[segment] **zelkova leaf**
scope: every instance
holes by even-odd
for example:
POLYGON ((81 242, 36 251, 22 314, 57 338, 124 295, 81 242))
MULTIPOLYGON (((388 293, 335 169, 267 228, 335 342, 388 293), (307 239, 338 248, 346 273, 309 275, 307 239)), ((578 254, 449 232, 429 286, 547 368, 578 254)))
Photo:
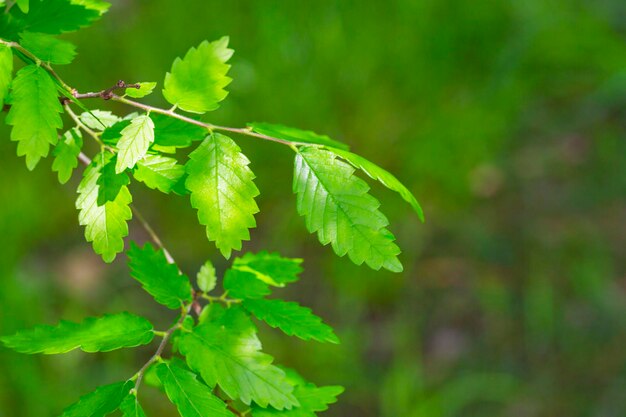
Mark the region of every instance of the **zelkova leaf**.
POLYGON ((101 206, 108 202, 115 201, 121 190, 126 186, 130 184, 130 179, 125 172, 119 173, 116 172, 116 156, 108 152, 104 152, 98 155, 104 160, 102 162, 103 166, 100 175, 97 181, 98 189, 98 195, 97 204, 101 206))
POLYGON ((122 413, 122 417, 146 417, 146 416, 141 406, 135 393, 131 391, 124 399, 121 403, 119 409, 122 413))
POLYGON ((99 18, 101 14, 99 11, 86 8, 84 5, 76 4, 68 0, 30 0, 30 9, 27 14, 16 8, 11 9, 11 23, 5 35, 15 38, 17 34, 24 31, 45 33, 50 34, 57 34, 74 31, 89 25, 99 18))
POLYGON ((228 292, 229 297, 237 299, 254 299, 263 297, 272 293, 268 283, 259 279, 257 275, 252 272, 248 271, 231 268, 226 271, 223 282, 224 289, 228 292))
POLYGON ((135 88, 131 87, 125 89, 125 94, 130 97, 135 98, 142 98, 152 93, 157 83, 155 82, 142 82, 138 84, 140 88, 135 88))
POLYGON ((241 257, 235 259, 233 263, 233 269, 236 269, 253 273, 258 279, 270 285, 281 287, 288 283, 294 282, 299 279, 299 275, 303 270, 301 266, 302 259, 298 258, 288 258, 280 256, 278 253, 270 253, 265 250, 255 254, 250 252, 245 254, 241 257))
POLYGON ((150 116, 154 122, 155 128, 155 145, 179 147, 187 147, 191 145, 193 141, 200 141, 204 140, 207 134, 207 130, 202 127, 182 121, 182 120, 157 113, 152 113, 150 116))
POLYGON ((225 37, 213 42, 204 41, 196 48, 191 47, 183 59, 177 57, 172 64, 171 72, 167 73, 164 82, 163 95, 167 101, 185 111, 196 113, 204 113, 218 108, 218 103, 224 99, 228 94, 225 88, 232 80, 227 75, 230 65, 226 64, 232 55, 233 51, 227 47, 229 38, 225 37))
POLYGON ((346 163, 337 159, 335 154, 329 151, 317 148, 306 147, 299 150, 296 156, 293 188, 297 196, 297 210, 300 215, 305 216, 307 229, 312 233, 317 232, 318 239, 324 245, 331 243, 336 254, 340 256, 348 255, 355 264, 359 265, 364 262, 373 269, 377 270, 383 267, 394 272, 402 272, 402 265, 396 256, 401 252, 394 242, 394 236, 384 227, 388 225, 388 219, 378 210, 379 202, 368 193, 369 187, 364 181, 354 176, 354 168, 346 163))
POLYGON ((393 175, 387 171, 368 160, 358 155, 345 150, 329 148, 329 150, 348 162, 356 168, 360 169, 373 179, 377 180, 386 187, 391 190, 398 192, 403 199, 408 202, 418 215, 421 220, 424 221, 424 216, 422 208, 413 194, 393 175))
POLYGON ((121 187, 117 196, 114 201, 110 201, 101 206, 97 204, 100 187, 98 183, 103 165, 103 154, 98 154, 86 169, 78 189, 78 196, 75 207, 79 210, 79 224, 85 227, 85 237, 88 242, 93 242, 94 251, 102 256, 104 262, 112 262, 118 253, 124 250, 124 238, 128 233, 127 221, 131 219, 132 213, 129 205, 132 201, 132 197, 126 186, 121 187))
POLYGON ((339 340, 333 331, 331 327, 323 323, 321 318, 313 314, 311 310, 294 302, 288 302, 276 299, 269 300, 265 299, 248 299, 243 302, 244 307, 260 320, 266 322, 269 326, 280 329, 286 334, 292 336, 296 336, 304 340, 308 340, 312 339, 322 342, 339 343, 339 340))
POLYGON ((349 149, 348 145, 332 139, 325 135, 321 135, 310 131, 298 129, 278 124, 262 123, 257 122, 253 123, 249 123, 247 126, 257 133, 293 142, 323 145, 341 149, 349 149))
POLYGON ((12 105, 6 119, 6 123, 13 126, 11 133, 11 140, 18 142, 17 155, 26 157, 26 164, 29 170, 33 170, 41 158, 47 156, 51 145, 55 145, 58 139, 57 130, 63 126, 59 114, 62 110, 57 94, 56 86, 50 77, 44 69, 35 65, 29 65, 19 70, 12 86, 12 105))
POLYGON ((83 145, 83 141, 80 129, 76 127, 66 132, 53 150, 54 161, 52 165, 52 169, 54 172, 58 172, 58 179, 61 184, 64 184, 68 181, 72 174, 74 169, 78 166, 78 157, 81 151, 83 145))
POLYGON ((180 273, 175 264, 169 264, 162 249, 156 250, 150 243, 146 243, 143 248, 140 248, 132 241, 128 252, 130 269, 132 277, 141 283, 144 289, 155 298, 157 302, 166 306, 172 309, 179 309, 184 302, 191 301, 192 293, 191 286, 187 277, 180 273))
POLYGON ((114 125, 121 119, 110 111, 96 110, 91 110, 91 111, 82 113, 79 117, 82 123, 92 130, 102 131, 114 125))
POLYGON ((154 336, 152 324, 144 318, 126 312, 122 313, 105 315, 101 317, 88 318, 79 323, 67 321, 61 321, 56 326, 40 325, 30 329, 21 331, 13 335, 4 337, 0 339, 7 347, 22 353, 32 354, 36 353, 55 354, 65 353, 79 348, 86 352, 105 352, 127 347, 133 347, 147 344, 151 342, 154 336))
POLYGON ((51 35, 43 33, 27 32, 22 32, 20 35, 20 44, 30 52, 36 56, 42 61, 57 65, 71 64, 76 54, 76 48, 72 43, 58 39, 51 35))
POLYGON ((212 393, 211 389, 203 383, 198 380, 197 375, 188 370, 168 362, 157 365, 156 372, 158 377, 162 384, 169 399, 177 408, 181 417, 234 417, 234 414, 227 410, 226 403, 212 393))
POLYGON ((60 417, 103 417, 115 412, 134 385, 132 381, 125 381, 111 384, 99 387, 94 391, 81 397, 79 401, 67 408, 60 417))
POLYGON ((111 4, 105 1, 101 0, 70 0, 74 4, 81 5, 88 9, 95 10, 102 14, 106 12, 110 8, 111 4))
POLYGON ((3 44, 0 44, 0 104, 3 104, 7 95, 11 83, 13 67, 13 56, 11 48, 3 44))
POLYGON ((140 115, 131 120, 130 124, 121 131, 121 137, 117 145, 118 149, 116 169, 116 172, 120 173, 126 169, 134 167, 137 162, 145 156, 150 146, 154 141, 154 124, 151 118, 147 115, 140 115))
POLYGON ((146 184, 150 189, 157 189, 164 193, 169 193, 176 189, 177 185, 181 180, 185 173, 185 167, 178 164, 174 158, 167 157, 160 155, 154 155, 148 154, 143 159, 138 161, 133 173, 135 179, 146 184))
POLYGON ((215 242, 224 257, 229 258, 233 249, 240 250, 242 246, 242 241, 250 238, 249 229, 257 226, 254 216, 259 210, 254 198, 259 195, 259 191, 253 181, 254 175, 248 166, 249 160, 242 154, 240 149, 233 140, 226 136, 219 134, 212 134, 189 155, 189 160, 186 165, 187 178, 185 183, 186 187, 191 193, 191 205, 198 210, 198 216, 200 224, 205 225, 208 239, 215 242))
POLYGON ((211 291, 215 288, 217 279, 216 274, 215 268, 210 260, 207 260, 203 265, 199 271, 197 275, 197 281, 198 287, 202 292, 207 293, 211 291))
POLYGON ((225 310, 213 306, 214 310, 211 320, 206 320, 193 329, 192 333, 185 333, 181 336, 179 347, 182 354, 186 356, 187 363, 194 371, 199 372, 206 383, 212 388, 217 384, 230 398, 238 399, 249 405, 253 401, 262 407, 270 405, 278 409, 289 409, 300 404, 292 394, 293 388, 288 382, 283 371, 272 364, 272 357, 261 352, 261 344, 256 335, 256 330, 250 319, 240 307, 232 307, 225 310))

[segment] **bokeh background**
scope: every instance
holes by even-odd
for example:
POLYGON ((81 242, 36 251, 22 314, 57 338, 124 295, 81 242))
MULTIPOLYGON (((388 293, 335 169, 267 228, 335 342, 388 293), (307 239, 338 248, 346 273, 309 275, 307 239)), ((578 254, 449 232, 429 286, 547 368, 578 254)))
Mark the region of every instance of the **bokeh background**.
MULTIPOLYGON (((324 133, 350 144, 354 150, 390 170, 408 185, 425 207, 428 222, 422 225, 401 198, 377 185, 372 186, 403 249, 404 274, 376 272, 337 257, 306 232, 291 193, 292 152, 287 148, 244 137, 235 138, 252 161, 261 193, 258 226, 245 250, 267 249, 306 259, 303 280, 278 294, 310 306, 335 327, 343 342, 340 346, 301 342, 260 326, 265 350, 318 384, 342 384, 348 389, 326 415, 371 417, 626 416, 626 4, 621 0, 412 0, 224 1, 114 0, 109 13, 91 28, 65 37, 79 45, 79 55, 72 66, 58 68, 62 77, 82 91, 100 90, 119 80, 161 82, 173 59, 203 40, 229 35, 234 48, 231 93, 220 109, 207 116, 215 123, 238 126, 250 121, 278 122, 324 133)), ((23 327, 127 309, 145 315, 165 327, 172 314, 153 303, 129 277, 123 254, 111 267, 104 264, 84 241, 74 205, 77 177, 65 186, 59 186, 47 160, 29 173, 3 125, 0 132, 0 333, 7 334, 23 327)), ((153 348, 92 355, 24 356, 0 348, 0 417, 52 417, 87 391, 133 374, 153 348)), ((187 198, 165 196, 136 184, 132 188, 137 207, 143 211, 187 273, 192 275, 208 257, 223 271, 227 264, 205 237, 187 198)), ((153 389, 142 391, 150 416, 175 416, 172 407, 153 389)), ((124 112, 131 109, 94 101, 89 106, 124 112)), ((133 222, 130 238, 145 242, 145 233, 133 222)), ((146 100, 152 104, 165 105, 158 92, 146 100)))

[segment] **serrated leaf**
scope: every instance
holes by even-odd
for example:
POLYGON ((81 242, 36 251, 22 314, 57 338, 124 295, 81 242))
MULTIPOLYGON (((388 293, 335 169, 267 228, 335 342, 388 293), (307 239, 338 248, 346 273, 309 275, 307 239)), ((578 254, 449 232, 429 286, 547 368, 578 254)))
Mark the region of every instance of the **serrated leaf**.
POLYGON ((81 151, 83 144, 82 135, 79 128, 75 127, 65 132, 63 136, 54 149, 52 153, 55 159, 52 165, 52 169, 54 172, 58 172, 58 179, 61 184, 64 184, 68 181, 72 174, 74 169, 78 166, 78 157, 81 151))
POLYGON ((116 156, 108 152, 102 152, 97 157, 102 158, 102 164, 103 166, 97 181, 98 189, 98 195, 97 204, 101 206, 108 202, 112 202, 115 201, 121 190, 125 187, 130 184, 130 179, 125 172, 119 173, 116 172, 116 156))
POLYGON ((155 145, 170 147, 187 147, 191 145, 193 141, 201 141, 205 139, 207 134, 207 129, 181 120, 157 113, 152 113, 150 116, 154 122, 155 128, 155 145))
POLYGON ((207 293, 211 291, 215 288, 217 279, 216 274, 215 268, 210 260, 207 260, 203 265, 199 271, 197 275, 197 283, 199 288, 202 292, 207 293))
POLYGON ((229 137, 219 134, 212 134, 189 155, 189 160, 186 165, 187 178, 185 183, 186 187, 191 193, 191 205, 198 210, 198 216, 200 224, 205 225, 208 239, 215 242, 224 257, 229 258, 233 249, 240 250, 242 246, 242 241, 250 238, 249 229, 256 226, 254 216, 259 210, 254 198, 259 195, 259 191, 253 181, 254 175, 247 165, 251 162, 241 153, 240 148, 229 137))
POLYGON ((166 74, 164 84, 163 95, 168 102, 183 110, 194 113, 203 113, 219 108, 218 103, 224 99, 228 93, 224 88, 232 81, 227 75, 230 65, 225 64, 232 55, 232 50, 227 48, 228 39, 226 37, 214 42, 204 41, 196 48, 191 47, 183 59, 176 58, 172 65, 171 71, 166 74))
POLYGON ((276 299, 269 300, 265 299, 248 299, 243 301, 244 307, 260 320, 264 321, 270 326, 274 328, 278 328, 288 335, 298 337, 304 340, 308 340, 312 339, 322 342, 339 343, 339 340, 333 331, 331 327, 323 323, 321 318, 313 314, 311 310, 294 302, 288 302, 276 299))
POLYGON ((422 208, 413 194, 393 175, 387 171, 368 160, 356 154, 343 150, 330 148, 329 150, 348 162, 356 168, 361 170, 369 176, 369 177, 378 181, 386 187, 391 190, 398 192, 403 199, 408 202, 418 215, 421 220, 424 221, 424 216, 422 208))
POLYGON ((191 301, 192 295, 192 291, 188 277, 180 273, 175 264, 169 264, 162 249, 156 250, 150 243, 146 243, 143 248, 140 248, 132 241, 128 251, 129 263, 132 277, 141 283, 144 289, 153 296, 156 301, 172 309, 179 309, 183 303, 191 301))
POLYGON ((130 125, 131 120, 126 119, 122 119, 102 131, 101 140, 106 144, 116 146, 120 139, 122 135, 122 131, 130 125))
POLYGON ((256 335, 256 330, 246 313, 237 306, 225 310, 214 307, 216 314, 196 327, 192 333, 186 333, 181 336, 179 345, 181 353, 186 356, 187 363, 194 371, 199 372, 206 383, 211 387, 217 385, 231 398, 240 400, 249 405, 253 401, 263 407, 270 405, 278 409, 288 409, 299 404, 292 392, 293 388, 286 379, 284 372, 272 364, 272 357, 261 352, 261 344, 256 335))
POLYGON ((317 387, 316 385, 302 381, 298 383, 294 390, 294 395, 300 403, 300 407, 295 407, 290 410, 277 410, 273 408, 263 408, 256 406, 252 406, 252 417, 316 417, 318 412, 326 411, 329 405, 337 402, 337 396, 341 394, 344 390, 342 386, 329 386, 317 387))
POLYGON ((307 229, 312 233, 317 232, 318 239, 324 245, 331 243, 335 253, 340 256, 348 255, 355 264, 359 265, 364 262, 373 269, 377 270, 383 267, 394 272, 402 272, 402 266, 397 257, 401 250, 394 243, 394 236, 385 228, 388 224, 387 218, 378 210, 379 202, 368 193, 369 187, 365 182, 354 175, 354 168, 346 163, 337 159, 335 154, 329 151, 317 148, 304 147, 299 149, 296 156, 293 188, 297 196, 297 210, 300 215, 305 216, 307 229))
POLYGON ((117 410, 123 400, 134 385, 132 381, 125 381, 99 387, 94 391, 81 397, 79 401, 67 408, 63 413, 61 417, 103 417, 117 410))
POLYGON ((88 242, 93 242, 94 251, 102 256, 104 262, 112 262, 118 253, 124 250, 124 238, 128 233, 127 221, 131 219, 132 213, 129 206, 132 201, 131 195, 126 186, 121 188, 115 200, 108 202, 101 206, 97 204, 99 189, 98 180, 101 174, 103 157, 100 155, 95 157, 91 164, 86 169, 78 189, 78 196, 75 207, 79 210, 79 224, 86 227, 85 232, 85 237, 88 242))
POLYGON ((169 193, 174 190, 179 182, 185 174, 185 166, 179 165, 175 159, 159 155, 154 155, 148 154, 142 160, 138 161, 133 174, 135 179, 146 184, 149 188, 158 190, 165 193, 169 193))
POLYGON ((146 417, 146 416, 141 406, 138 401, 137 397, 135 393, 129 393, 124 399, 119 406, 119 410, 123 413, 121 417, 146 417))
POLYGON ((56 326, 40 325, 28 330, 21 331, 11 336, 5 336, 0 339, 7 347, 22 353, 32 354, 36 353, 53 354, 65 353, 79 348, 86 352, 106 352, 127 347, 133 347, 147 344, 151 342, 154 336, 152 324, 144 318, 126 312, 88 318, 79 323, 67 321, 61 321, 56 326))
POLYGON ((70 64, 73 60, 76 54, 76 47, 72 43, 58 39, 51 35, 43 33, 29 32, 23 32, 19 34, 21 45, 30 52, 39 58, 41 61, 57 65, 61 65, 70 64))
POLYGON ((11 20, 8 27, 4 31, 6 36, 11 36, 14 40, 18 33, 25 31, 52 34, 57 34, 75 31, 81 28, 89 25, 99 18, 101 14, 99 11, 86 8, 82 5, 73 3, 68 0, 30 0, 30 9, 27 14, 16 8, 11 8, 11 20))
POLYGON ((157 83, 155 82, 138 82, 139 88, 125 88, 125 94, 130 97, 135 98, 142 98, 152 93, 157 83))
POLYGON ((166 363, 158 364, 156 371, 159 378, 165 389, 167 395, 170 400, 177 408, 181 417, 231 417, 235 416, 226 408, 226 403, 217 397, 212 393, 210 388, 198 380, 197 375, 172 363, 166 363))
POLYGON ((18 71, 12 87, 12 105, 6 119, 6 123, 13 126, 11 133, 11 140, 18 142, 17 156, 26 156, 26 164, 29 170, 33 170, 41 158, 47 156, 51 145, 55 145, 58 139, 57 130, 63 126, 59 114, 63 111, 57 95, 56 86, 44 69, 35 65, 29 65, 18 71))
POLYGON ((120 118, 116 115, 109 111, 97 110, 91 110, 90 112, 86 112, 82 113, 79 117, 82 123, 90 129, 98 131, 102 131, 106 129, 111 127, 120 121, 120 118))
POLYGON ((325 135, 320 135, 311 131, 303 130, 277 124, 254 122, 256 123, 249 123, 247 126, 257 133, 293 142, 324 145, 340 149, 349 149, 348 145, 332 139, 325 135))
POLYGON ((247 253, 241 257, 234 260, 232 268, 253 273, 262 281, 274 286, 281 287, 288 283, 294 282, 299 279, 299 275, 303 270, 301 266, 302 259, 294 258, 286 258, 281 256, 277 253, 269 253, 266 251, 262 251, 256 254, 252 253, 247 253))
POLYGON ((258 276, 252 272, 233 268, 227 270, 224 276, 223 286, 229 297, 237 299, 251 299, 260 298, 270 294, 271 292, 268 283, 258 279, 258 276))
POLYGON ((116 171, 119 173, 128 168, 133 168, 137 162, 146 155, 150 146, 154 141, 154 124, 151 118, 147 115, 140 115, 131 120, 130 124, 121 131, 121 137, 117 145, 118 149, 116 171))
POLYGON ((3 104, 7 96, 11 82, 12 78, 13 64, 13 56, 11 48, 3 44, 0 44, 0 104, 3 104))
POLYGON ((88 9, 95 10, 102 14, 104 13, 110 8, 111 4, 105 1, 101 0, 71 0, 71 3, 81 5, 88 9))

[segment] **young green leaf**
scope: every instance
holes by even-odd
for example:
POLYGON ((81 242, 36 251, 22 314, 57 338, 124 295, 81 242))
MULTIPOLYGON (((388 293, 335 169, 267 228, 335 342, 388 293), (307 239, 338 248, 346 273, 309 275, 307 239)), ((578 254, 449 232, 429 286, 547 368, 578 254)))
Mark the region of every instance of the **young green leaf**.
POLYGON ((30 0, 30 9, 27 14, 16 8, 11 8, 11 23, 5 36, 9 36, 13 39, 17 39, 17 34, 25 31, 52 34, 57 34, 74 31, 89 25, 99 18, 101 14, 99 11, 86 8, 82 5, 74 3, 68 0, 30 0))
POLYGON ((177 408, 181 417, 234 417, 234 414, 227 410, 226 403, 212 393, 210 388, 200 381, 194 373, 178 366, 173 363, 169 363, 165 362, 157 365, 156 372, 165 389, 166 394, 170 400, 177 408))
POLYGON ((270 285, 281 287, 288 283, 294 282, 299 279, 299 275, 303 270, 301 266, 302 259, 281 257, 278 253, 269 253, 266 251, 262 251, 256 254, 252 253, 247 253, 241 257, 235 259, 233 263, 233 269, 250 272, 256 275, 258 279, 270 285))
POLYGON ((118 155, 116 167, 116 172, 120 173, 127 168, 133 168, 138 161, 145 156, 150 146, 154 141, 154 124, 151 118, 147 115, 140 115, 131 120, 130 124, 121 131, 121 137, 117 145, 118 149, 118 155))
POLYGON ((311 310, 296 303, 275 299, 270 300, 262 299, 253 300, 248 299, 243 302, 244 307, 260 320, 264 321, 270 326, 274 328, 278 328, 288 335, 298 337, 304 340, 308 340, 312 339, 322 342, 339 343, 339 340, 333 331, 331 327, 323 323, 321 318, 313 314, 311 310))
POLYGON ((236 299, 251 299, 260 298, 270 294, 271 292, 268 283, 260 279, 257 275, 252 272, 232 268, 227 270, 224 277, 223 285, 229 296, 236 299))
POLYGON ((152 113, 150 116, 154 122, 155 128, 155 145, 170 147, 177 147, 181 148, 190 146, 193 141, 201 141, 206 138, 207 132, 205 128, 185 122, 181 120, 157 113, 152 113))
POLYGON ((307 229, 312 233, 317 232, 319 241, 324 245, 331 243, 336 255, 343 256, 348 254, 353 263, 359 265, 364 262, 373 269, 377 270, 383 267, 394 272, 402 272, 402 266, 397 257, 401 250, 394 243, 394 236, 384 227, 388 225, 388 219, 378 210, 379 202, 368 193, 369 187, 365 182, 353 175, 355 169, 346 163, 337 159, 332 152, 316 148, 306 147, 298 150, 296 157, 293 188, 297 196, 297 210, 300 215, 305 216, 307 229))
POLYGON ((277 410, 273 408, 262 408, 255 405, 252 409, 252 417, 316 417, 318 412, 326 411, 329 404, 334 404, 337 400, 337 396, 341 394, 344 390, 342 386, 330 386, 318 387, 311 383, 303 383, 296 386, 294 390, 294 395, 300 403, 300 407, 295 407, 290 410, 277 410))
POLYGON ((103 417, 117 410, 122 402, 134 385, 132 381, 125 381, 99 387, 94 391, 81 397, 79 401, 67 408, 63 413, 61 417, 103 417))
POLYGON ((203 265, 199 271, 197 275, 197 283, 199 288, 202 292, 207 293, 211 291, 215 288, 216 284, 216 272, 214 267, 211 261, 207 260, 203 265))
POLYGON ((248 405, 253 401, 262 407, 272 406, 278 409, 289 409, 300 404, 292 394, 293 388, 286 379, 284 372, 272 364, 272 357, 261 352, 261 344, 256 335, 256 329, 245 312, 237 307, 219 311, 209 320, 203 322, 194 328, 193 332, 182 334, 179 345, 181 353, 186 356, 187 363, 194 371, 199 372, 206 383, 211 387, 218 385, 230 398, 239 399, 248 405))
POLYGON ((147 417, 138 401, 136 394, 137 393, 131 392, 124 399, 121 403, 118 409, 123 413, 121 417, 147 417))
POLYGON ((150 189, 157 189, 164 193, 169 193, 176 190, 177 185, 181 180, 185 173, 185 166, 179 165, 175 159, 159 155, 154 155, 148 154, 143 159, 138 161, 133 173, 135 179, 146 184, 150 189))
POLYGON ((254 175, 248 166, 249 160, 242 154, 240 149, 233 140, 226 136, 219 134, 212 134, 189 155, 189 160, 186 165, 187 178, 185 183, 186 187, 191 193, 191 205, 198 210, 198 216, 200 224, 205 225, 208 239, 215 242, 224 257, 229 258, 233 249, 240 250, 242 246, 242 241, 250 238, 249 229, 256 226, 254 216, 259 210, 254 198, 260 193, 253 181, 254 175))
POLYGON ((278 124, 262 123, 257 122, 253 123, 249 123, 247 126, 257 133, 293 142, 324 145, 340 149, 349 149, 348 145, 332 139, 325 135, 320 135, 311 131, 302 130, 278 124))
POLYGON ((17 156, 26 156, 26 164, 29 170, 33 170, 41 158, 48 155, 50 144, 55 145, 58 139, 57 130, 63 126, 59 114, 62 110, 57 94, 56 86, 46 71, 41 67, 34 65, 29 65, 19 70, 13 83, 12 92, 12 105, 5 122, 13 127, 11 134, 11 140, 18 142, 17 156))
POLYGON ((40 325, 28 330, 21 331, 13 335, 0 338, 5 346, 21 353, 32 354, 36 353, 55 354, 65 353, 79 348, 87 353, 100 352, 106 352, 127 347, 133 347, 147 344, 151 342, 154 336, 152 324, 144 318, 125 312, 123 313, 105 315, 101 317, 88 318, 80 323, 61 320, 57 326, 40 325))
POLYGON ((85 237, 88 242, 93 242, 94 251, 102 256, 104 262, 112 262, 118 253, 124 250, 124 238, 128 233, 127 221, 131 219, 132 213, 129 206, 132 201, 132 197, 127 187, 123 186, 114 201, 108 202, 101 206, 97 204, 99 189, 98 180, 101 174, 104 156, 100 153, 86 169, 78 189, 78 196, 75 207, 79 210, 79 224, 85 226, 85 237))
POLYGON ((76 47, 72 43, 58 39, 51 35, 43 33, 27 32, 23 32, 19 35, 21 45, 44 62, 59 65, 70 64, 73 60, 76 54, 76 47))
POLYGON ((0 43, 0 104, 3 104, 8 93, 11 82, 12 77, 13 65, 13 55, 10 47, 0 43))
POLYGON ((82 123, 90 129, 98 131, 102 131, 114 125, 120 121, 120 118, 109 111, 97 110, 91 110, 90 112, 86 112, 82 113, 79 117, 82 123))
POLYGON ((130 125, 131 120, 125 118, 120 120, 103 130, 101 137, 101 140, 106 144, 116 146, 120 139, 122 135, 122 131, 130 125))
POLYGON ((345 150, 329 148, 329 150, 348 162, 356 168, 361 170, 366 173, 369 177, 378 181, 386 187, 391 190, 398 192, 403 199, 408 202, 418 215, 421 220, 424 221, 424 217, 423 210, 413 194, 393 175, 387 171, 366 159, 360 156, 345 150))
POLYGON ((128 251, 129 263, 132 277, 141 283, 144 289, 155 298, 158 303, 162 304, 171 309, 179 309, 184 302, 191 301, 192 293, 191 286, 187 277, 180 273, 175 264, 169 264, 162 249, 156 250, 150 243, 146 243, 143 248, 140 248, 132 241, 128 251))
POLYGON ((217 41, 213 42, 204 41, 196 48, 191 47, 183 59, 176 58, 172 65, 171 72, 166 73, 163 92, 165 99, 172 104, 183 110, 194 113, 203 113, 217 109, 219 104, 228 94, 224 88, 232 81, 227 75, 230 65, 225 64, 232 55, 233 51, 227 48, 228 38, 225 37, 217 41))
POLYGON ((139 88, 125 88, 125 94, 130 97, 135 98, 142 98, 152 93, 157 83, 155 82, 143 82, 139 83, 139 88))
POLYGON ((108 202, 112 202, 115 201, 121 190, 125 187, 130 184, 130 179, 125 172, 119 173, 116 172, 116 156, 108 152, 104 152, 98 155, 104 160, 102 162, 103 166, 97 181, 98 189, 98 195, 97 204, 101 206, 108 202))
POLYGON ((83 145, 83 141, 80 129, 76 127, 66 132, 53 150, 52 153, 55 159, 52 165, 52 169, 54 172, 58 172, 58 179, 61 184, 64 184, 68 181, 72 174, 74 169, 78 166, 78 156, 80 153, 83 145))
POLYGON ((105 1, 101 0, 71 0, 71 3, 81 5, 88 9, 95 10, 102 14, 104 13, 110 8, 111 4, 105 1))

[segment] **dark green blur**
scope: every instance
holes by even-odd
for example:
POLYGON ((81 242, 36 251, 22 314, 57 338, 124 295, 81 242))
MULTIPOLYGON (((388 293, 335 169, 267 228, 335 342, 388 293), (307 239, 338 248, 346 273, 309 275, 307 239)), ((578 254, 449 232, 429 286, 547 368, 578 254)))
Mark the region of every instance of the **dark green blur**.
MULTIPOLYGON (((276 122, 316 131, 349 143, 353 150, 395 173, 417 196, 427 212, 425 225, 396 194, 372 185, 403 251, 404 274, 376 272, 337 257, 306 231, 291 192, 292 150, 246 137, 234 137, 252 161, 260 191, 258 225, 244 250, 269 250, 306 259, 303 280, 279 293, 310 306, 338 330, 341 346, 302 342, 261 326, 264 349, 317 384, 342 384, 347 391, 326 415, 352 417, 562 417, 626 416, 626 4, 621 0, 393 0, 293 1, 119 0, 98 24, 65 38, 79 45, 76 62, 57 71, 67 82, 82 92, 104 89, 119 80, 161 82, 173 59, 203 40, 229 35, 234 49, 231 92, 221 108, 205 117, 218 124, 241 126, 250 121, 276 122)), ((129 277, 123 254, 113 265, 104 265, 83 239, 74 204, 78 175, 66 187, 58 184, 49 159, 28 173, 4 125, 0 132, 0 335, 36 324, 124 310, 147 316, 164 329, 175 316, 151 301, 129 277)), ((0 349, 0 417, 44 417, 61 415, 61 409, 98 385, 130 377, 151 354, 153 347, 94 355, 24 356, 0 349)), ((134 199, 186 272, 192 275, 208 257, 222 270, 228 265, 206 239, 187 198, 163 195, 134 183, 134 199)), ((148 387, 140 392, 150 416, 168 417, 176 414, 157 391, 148 387)), ((88 106, 128 113, 131 109, 93 99, 88 106)), ((135 222, 130 237, 142 243, 148 237, 135 222)), ((146 100, 152 104, 166 106, 158 92, 146 100)))

